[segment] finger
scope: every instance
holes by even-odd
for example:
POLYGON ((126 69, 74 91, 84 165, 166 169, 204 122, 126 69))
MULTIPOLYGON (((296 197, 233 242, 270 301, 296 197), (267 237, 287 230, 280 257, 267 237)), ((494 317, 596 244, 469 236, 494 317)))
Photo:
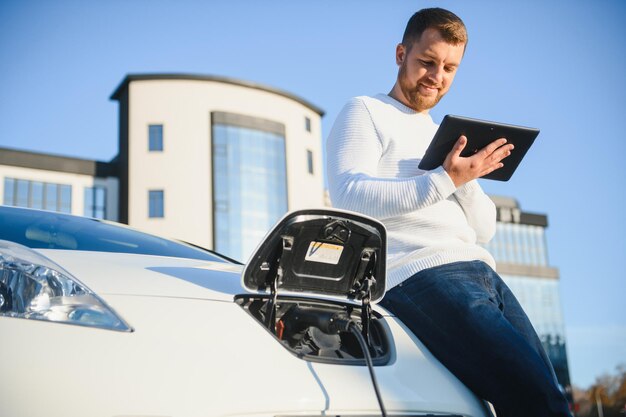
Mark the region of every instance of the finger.
POLYGON ((498 148, 493 154, 492 153, 490 159, 491 157, 492 162, 498 162, 511 155, 512 151, 515 147, 511 144, 509 144, 498 148))
POLYGON ((459 138, 455 144, 451 152, 452 153, 454 157, 459 157, 461 153, 467 144, 467 137, 463 135, 459 137, 459 138))
POLYGON ((452 161, 460 157, 460 154, 465 147, 467 143, 467 138, 463 135, 459 137, 459 138, 451 150, 447 155, 444 161, 444 167, 449 166, 452 161))
POLYGON ((482 152, 484 152, 485 156, 485 157, 492 154, 493 152, 502 146, 507 142, 507 138, 499 138, 492 142, 488 145, 483 148, 482 152))
POLYGON ((502 159, 506 158, 506 157, 510 156, 514 148, 514 146, 513 144, 509 144, 509 145, 502 147, 504 148, 503 151, 504 155, 502 159))
POLYGON ((485 162, 481 168, 480 175, 481 176, 485 175, 497 169, 501 168, 504 164, 502 160, 510 155, 511 151, 508 149, 502 151, 498 150, 484 161, 485 162))
POLYGON ((501 162, 494 165, 489 166, 488 168, 483 170, 479 175, 479 177, 482 177, 494 171, 503 167, 505 165, 501 162))

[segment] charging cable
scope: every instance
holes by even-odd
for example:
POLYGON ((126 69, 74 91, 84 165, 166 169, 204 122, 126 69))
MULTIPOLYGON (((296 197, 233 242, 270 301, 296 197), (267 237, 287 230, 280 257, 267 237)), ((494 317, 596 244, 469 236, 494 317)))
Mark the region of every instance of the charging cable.
POLYGON ((368 345, 359 327, 355 321, 342 314, 335 314, 328 321, 322 330, 323 331, 330 334, 334 333, 338 333, 342 331, 350 331, 355 336, 361 347, 369 371, 373 386, 379 405, 383 417, 387 417, 386 410, 384 406, 376 378, 374 371, 373 362, 370 354, 368 345))
POLYGON ((280 319, 275 328, 277 336, 282 339, 284 333, 291 334, 311 326, 319 329, 324 333, 331 335, 349 331, 355 336, 362 350, 371 377, 372 383, 380 408, 383 417, 387 417, 385 409, 376 379, 372 360, 368 345, 356 321, 352 319, 345 313, 336 313, 294 306, 280 319))
POLYGON ((377 382, 374 372, 373 364, 369 350, 366 342, 360 330, 355 322, 351 320, 348 326, 350 331, 357 339, 363 351, 366 363, 368 367, 374 389, 381 411, 383 417, 387 417, 386 411, 384 406, 377 382))

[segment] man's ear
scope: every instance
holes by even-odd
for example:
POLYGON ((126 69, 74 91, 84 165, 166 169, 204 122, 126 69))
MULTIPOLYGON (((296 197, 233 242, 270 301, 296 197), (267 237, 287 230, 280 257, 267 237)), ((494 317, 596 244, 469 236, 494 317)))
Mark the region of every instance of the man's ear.
POLYGON ((401 65, 404 61, 406 57, 406 50, 405 46, 401 43, 399 43, 396 48, 396 63, 397 65, 401 65))

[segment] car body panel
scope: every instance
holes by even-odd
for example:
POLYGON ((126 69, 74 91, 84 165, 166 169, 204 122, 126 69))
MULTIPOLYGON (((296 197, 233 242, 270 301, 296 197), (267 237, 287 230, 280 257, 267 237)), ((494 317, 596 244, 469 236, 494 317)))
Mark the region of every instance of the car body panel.
POLYGON ((2 416, 66 416, 169 415, 173 416, 226 415, 231 412, 244 413, 265 410, 284 412, 299 410, 320 410, 324 403, 322 395, 306 364, 276 345, 274 341, 235 304, 193 299, 126 296, 114 295, 106 298, 117 311, 122 310, 135 329, 132 333, 115 332, 19 319, 0 317, 0 334, 22 334, 23 337, 7 340, 2 349, 4 358, 11 358, 11 366, 3 366, 5 386, 2 390, 2 416), (275 400, 276 393, 265 394, 265 377, 273 381, 297 380, 298 384, 286 384, 280 389, 284 396, 279 402, 275 400), (245 351, 254 339, 254 352, 289 364, 278 367, 245 351), (255 400, 252 404, 240 399, 243 392, 255 400), (234 360, 224 357, 225 352, 232 353, 234 360), (28 400, 35 392, 37 399, 28 400), (229 320, 219 320, 227 314, 229 320))
POLYGON ((198 298, 227 301, 232 301, 234 295, 248 292, 240 284, 241 265, 171 257, 101 252, 37 249, 38 252, 61 265, 99 295, 112 294, 121 294, 172 297, 198 298))
MULTIPOLYGON (((301 358, 286 349, 279 339, 234 301, 238 295, 253 293, 242 286, 242 265, 153 255, 50 249, 36 249, 91 289, 133 329, 129 332, 117 331, 38 320, 0 316, 0 368, 4 374, 0 381, 0 416, 99 417, 306 416, 368 416, 381 415, 367 366, 312 362, 301 358)), ((483 417, 488 415, 483 404, 439 362, 401 322, 380 307, 374 305, 390 340, 391 358, 386 364, 373 367, 388 415, 433 415, 483 417)))
MULTIPOLYGON (((241 415, 265 412, 269 415, 303 413, 315 415, 344 413, 348 411, 376 415, 379 411, 366 367, 322 364, 303 361, 279 346, 279 342, 236 304, 195 299, 124 295, 108 295, 105 300, 117 311, 124 311, 124 317, 135 330, 132 334, 68 325, 0 317, 0 334, 23 335, 3 342, 4 382, 1 396, 3 413, 14 417, 47 416, 89 416, 146 415, 197 416, 241 415), (31 393, 38 393, 36 401, 29 400, 31 393), (235 359, 223 357, 226 351, 235 359)), ((480 416, 482 404, 394 320, 390 319, 396 350, 391 365, 374 368, 388 411, 425 412, 443 412, 471 416, 480 416)))

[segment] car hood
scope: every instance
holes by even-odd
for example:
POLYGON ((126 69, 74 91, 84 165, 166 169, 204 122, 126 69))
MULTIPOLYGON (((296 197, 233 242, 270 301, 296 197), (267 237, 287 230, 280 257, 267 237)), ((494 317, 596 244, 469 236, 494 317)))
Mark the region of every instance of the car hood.
POLYGON ((223 301, 232 301, 234 295, 250 292, 241 286, 241 274, 243 266, 234 264, 170 257, 119 253, 37 249, 41 253, 55 262, 100 296, 111 294, 209 299, 223 301))

